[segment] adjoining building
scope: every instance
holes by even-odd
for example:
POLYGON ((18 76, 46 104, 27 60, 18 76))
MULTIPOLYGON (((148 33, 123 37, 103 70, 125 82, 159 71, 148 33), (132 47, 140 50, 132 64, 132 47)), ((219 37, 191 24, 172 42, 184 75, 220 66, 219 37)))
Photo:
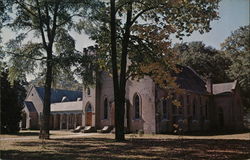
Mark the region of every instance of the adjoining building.
MULTIPOLYGON (((176 82, 183 91, 181 94, 174 94, 173 97, 179 101, 182 106, 178 107, 173 104, 171 99, 167 99, 168 92, 155 84, 151 78, 146 76, 138 81, 134 80, 128 80, 126 88, 126 99, 124 124, 127 132, 135 132, 142 130, 146 133, 162 133, 173 132, 175 126, 181 127, 183 131, 206 131, 216 129, 235 130, 239 130, 243 128, 243 113, 237 81, 219 84, 213 84, 210 82, 205 82, 194 70, 189 67, 179 66, 182 71, 176 75, 176 82)), ((112 78, 106 72, 100 72, 95 87, 83 89, 83 93, 78 91, 70 91, 53 89, 51 99, 51 114, 50 129, 71 129, 80 126, 91 126, 98 130, 106 126, 114 126, 115 122, 114 118, 115 110, 112 78)), ((29 91, 25 102, 25 106, 24 110, 26 114, 23 125, 24 128, 39 129, 40 117, 42 112, 44 89, 40 87, 32 87, 29 91)))
MULTIPOLYGON (((57 89, 52 89, 51 92, 51 115, 50 128, 53 129, 69 129, 74 128, 77 126, 82 125, 82 92, 78 91, 74 91, 57 89)), ((39 87, 31 86, 27 94, 27 96, 24 102, 23 117, 22 124, 22 128, 31 129, 39 129, 40 127, 40 121, 43 109, 44 93, 44 89, 43 87, 39 87)))
MULTIPOLYGON (((176 75, 176 83, 185 91, 180 95, 177 94, 173 96, 181 103, 181 107, 178 107, 173 104, 171 99, 166 99, 168 93, 156 85, 150 77, 146 77, 138 81, 132 80, 127 81, 126 93, 125 116, 125 127, 128 132, 135 132, 142 130, 146 133, 160 133, 173 132, 175 123, 185 131, 205 131, 215 129, 223 129, 238 130, 243 128, 243 114, 237 81, 229 83, 213 84, 205 81, 193 70, 189 67, 180 66, 182 71, 176 75)), ((102 128, 105 126, 114 126, 114 114, 115 110, 112 78, 106 72, 101 72, 95 87, 84 90, 83 103, 83 126, 92 126, 98 129, 102 128)))

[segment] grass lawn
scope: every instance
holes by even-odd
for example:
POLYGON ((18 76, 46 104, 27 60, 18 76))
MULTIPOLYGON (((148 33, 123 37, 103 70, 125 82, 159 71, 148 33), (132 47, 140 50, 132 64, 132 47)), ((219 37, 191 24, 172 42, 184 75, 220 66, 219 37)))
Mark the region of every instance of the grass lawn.
POLYGON ((0 144, 1 158, 5 160, 13 159, 14 160, 70 160, 99 159, 128 159, 132 160, 143 159, 168 159, 181 160, 185 159, 190 160, 200 160, 204 159, 209 160, 225 160, 250 159, 250 133, 232 135, 206 136, 184 136, 180 137, 172 135, 144 135, 143 137, 139 137, 136 135, 126 135, 127 142, 114 142, 114 134, 90 134, 86 135, 80 134, 73 134, 69 132, 53 131, 52 132, 51 140, 42 141, 37 138, 37 132, 27 132, 22 132, 18 135, 0 135, 1 137, 0 144), (31 139, 27 139, 28 136, 31 139))

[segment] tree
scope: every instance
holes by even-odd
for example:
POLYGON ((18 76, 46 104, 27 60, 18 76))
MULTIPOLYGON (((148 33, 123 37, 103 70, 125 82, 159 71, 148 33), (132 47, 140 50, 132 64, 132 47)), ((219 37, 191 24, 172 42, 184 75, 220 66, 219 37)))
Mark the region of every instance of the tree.
MULTIPOLYGON (((124 117, 125 91, 127 79, 131 78, 142 77, 139 75, 151 75, 157 71, 164 72, 159 69, 161 68, 169 73, 176 69, 175 66, 175 61, 172 61, 175 57, 174 53, 170 51, 171 42, 169 38, 170 34, 174 34, 179 38, 190 35, 193 31, 198 31, 202 33, 210 30, 210 21, 218 18, 217 12, 219 0, 213 0, 205 1, 199 0, 195 1, 177 0, 110 0, 110 3, 106 3, 106 7, 99 11, 101 16, 95 16, 99 21, 98 25, 94 24, 94 26, 98 26, 96 32, 89 30, 91 38, 95 40, 99 46, 99 53, 105 53, 104 60, 102 63, 106 63, 112 67, 111 73, 112 71, 115 101, 115 127, 116 129, 115 138, 118 142, 124 140, 124 117)), ((155 76, 155 79, 160 79, 159 76, 155 76)))
POLYGON ((228 81, 229 79, 227 75, 226 71, 231 63, 230 59, 229 59, 223 54, 219 51, 211 47, 207 47, 204 43, 200 42, 189 42, 191 43, 187 43, 175 44, 174 48, 174 52, 176 52, 180 59, 180 64, 187 66, 189 66, 192 68, 200 75, 205 79, 210 78, 215 83, 220 83, 228 81))
POLYGON ((225 54, 231 61, 232 62, 227 71, 229 77, 233 80, 237 79, 241 88, 243 98, 243 102, 246 109, 250 109, 250 97, 249 99, 250 91, 250 44, 249 46, 250 38, 250 25, 246 26, 243 26, 236 30, 227 38, 225 40, 221 45, 222 50, 225 54))
POLYGON ((23 108, 23 102, 25 98, 26 94, 26 90, 23 86, 23 82, 17 81, 14 82, 12 86, 8 79, 8 72, 9 71, 5 70, 1 72, 1 82, 0 87, 1 85, 1 133, 15 133, 19 131, 19 123, 21 119, 21 111, 23 108))
POLYGON ((1 35, 2 31, 3 25, 9 18, 8 12, 11 11, 11 7, 13 2, 8 0, 0 0, 0 20, 1 18, 0 25, 0 61, 1 59, 0 64, 1 72, 3 67, 4 69, 5 64, 3 62, 4 56, 5 56, 3 51, 2 38, 2 33, 1 35))
POLYGON ((94 8, 100 4, 95 1, 91 0, 80 1, 82 0, 50 0, 52 1, 44 0, 15 0, 15 5, 13 5, 15 15, 12 22, 9 22, 8 26, 14 30, 19 31, 19 33, 17 37, 9 42, 7 46, 8 50, 7 52, 11 57, 10 61, 12 65, 10 69, 10 73, 9 78, 11 79, 19 77, 20 73, 34 73, 38 67, 45 69, 45 81, 44 85, 45 91, 43 111, 43 118, 41 126, 40 138, 45 139, 49 139, 49 124, 50 108, 51 86, 53 78, 53 69, 59 68, 55 66, 58 65, 62 68, 70 70, 70 66, 74 56, 78 57, 80 53, 75 50, 75 41, 68 32, 75 27, 76 21, 89 15, 94 8), (33 34, 36 38, 40 38, 36 41, 30 41, 23 43, 30 34, 33 34))
MULTIPOLYGON (((58 89, 75 90, 77 90, 81 91, 83 87, 82 88, 82 84, 77 81, 74 77, 73 73, 71 72, 67 73, 63 72, 58 71, 60 72, 55 73, 54 76, 52 83, 52 87, 58 89)), ((40 76, 29 82, 31 84, 37 86, 42 86, 42 84, 44 84, 45 77, 41 75, 42 76, 40 76)))

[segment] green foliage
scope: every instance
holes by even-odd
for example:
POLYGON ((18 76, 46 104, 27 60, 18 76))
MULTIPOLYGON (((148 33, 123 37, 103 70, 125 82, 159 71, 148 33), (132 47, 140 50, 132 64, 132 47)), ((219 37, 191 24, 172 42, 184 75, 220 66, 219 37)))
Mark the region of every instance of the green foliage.
POLYGON ((249 98, 250 92, 250 25, 246 26, 241 27, 233 32, 221 45, 222 49, 227 57, 231 60, 232 63, 227 71, 230 78, 238 80, 239 84, 241 88, 244 101, 244 104, 246 108, 250 108, 250 96, 249 98))
POLYGON ((45 0, 16 0, 13 6, 14 15, 7 25, 7 26, 18 33, 16 40, 12 40, 8 43, 6 52, 10 55, 11 66, 9 79, 13 80, 23 74, 34 72, 39 65, 41 71, 45 76, 45 81, 44 85, 45 91, 44 95, 43 118, 41 125, 41 131, 40 138, 45 139, 49 139, 49 126, 50 104, 50 93, 52 81, 57 79, 54 77, 58 71, 65 70, 69 71, 71 66, 74 62, 72 60, 79 56, 79 52, 75 50, 75 44, 74 40, 68 32, 76 27, 76 21, 89 15, 94 8, 97 1, 91 0, 87 0, 83 1, 79 0, 55 0, 51 1, 45 0), (32 35, 38 39, 24 43, 28 36, 32 35))
MULTIPOLYGON (((141 67, 150 63, 159 62, 165 57, 165 63, 168 59, 167 67, 170 71, 173 66, 170 61, 175 61, 175 55, 169 49, 171 45, 169 38, 170 34, 174 34, 180 39, 185 35, 189 35, 198 30, 202 33, 210 30, 210 21, 218 19, 217 11, 218 7, 218 0, 204 1, 192 1, 181 0, 175 1, 159 0, 155 1, 149 0, 142 1, 128 0, 120 0, 116 2, 116 20, 117 36, 116 40, 117 44, 117 56, 118 68, 121 68, 121 59, 124 36, 126 31, 126 25, 129 25, 130 35, 128 48, 129 66, 127 74, 127 77, 132 77, 145 74, 141 69, 141 67), (130 22, 126 21, 130 4, 132 6, 131 11, 132 17, 130 22)), ((109 21, 109 3, 105 3, 107 4, 95 14, 88 18, 92 20, 92 25, 84 23, 82 23, 87 29, 88 32, 94 40, 98 43, 100 56, 99 62, 104 69, 107 65, 107 71, 111 69, 110 33, 109 21)))
MULTIPOLYGON (((168 78, 160 81, 160 76, 165 75, 169 75, 172 71, 177 71, 176 66, 176 59, 174 53, 170 51, 171 42, 168 37, 172 34, 175 34, 177 38, 181 39, 185 35, 189 35, 194 31, 198 31, 202 33, 210 30, 210 21, 214 20, 218 18, 217 12, 219 0, 210 0, 206 1, 202 0, 193 1, 181 0, 146 0, 142 1, 134 0, 110 0, 110 3, 107 3, 100 12, 90 18, 95 20, 92 24, 97 30, 95 31, 89 30, 92 39, 96 40, 99 46, 98 55, 103 54, 105 55, 99 57, 102 66, 108 65, 106 70, 110 71, 112 66, 112 72, 114 88, 116 111, 116 140, 124 140, 124 131, 123 133, 125 94, 126 80, 130 78, 140 78, 146 75, 150 75, 154 81, 162 84, 174 84, 172 79, 168 78)), ((172 86, 175 88, 176 84, 172 86)))
POLYGON ((21 119, 21 111, 23 108, 23 102, 25 98, 26 94, 26 91, 22 84, 25 82, 15 81, 12 86, 7 78, 8 76, 8 71, 6 70, 2 72, 1 73, 1 122, 1 133, 14 133, 19 131, 19 123, 21 119))
MULTIPOLYGON (((53 67, 53 73, 59 73, 53 75, 54 82, 59 79, 62 72, 66 74, 70 72, 72 66, 81 66, 82 68, 90 64, 85 64, 85 58, 81 52, 75 50, 75 40, 69 33, 70 30, 76 30, 80 32, 83 28, 79 29, 78 24, 83 19, 89 16, 96 7, 101 4, 97 1, 90 0, 84 1, 76 0, 72 1, 68 0, 53 1, 41 0, 17 0, 11 9, 14 11, 14 15, 16 15, 5 20, 5 25, 18 32, 16 38, 9 41, 5 48, 5 52, 8 58, 8 65, 10 68, 9 78, 12 82, 16 79, 23 79, 26 74, 33 74, 36 76, 45 76, 46 66, 48 61, 52 63, 53 67), (52 58, 48 54, 49 48, 52 48, 52 58), (31 41, 27 39, 32 36, 32 33, 34 37, 31 41)), ((81 75, 85 75, 82 72, 81 75)))
POLYGON ((180 64, 187 66, 189 66, 194 69, 197 73, 203 77, 203 79, 211 78, 214 84, 215 83, 221 83, 229 81, 228 75, 227 75, 226 71, 231 63, 231 61, 219 51, 213 48, 205 46, 205 44, 201 42, 189 42, 191 43, 187 43, 175 44, 173 51, 177 53, 177 54, 180 60, 180 64))
MULTIPOLYGON (((77 90, 82 91, 82 84, 77 81, 74 77, 72 72, 64 74, 66 73, 63 72, 55 72, 53 73, 57 74, 53 80, 52 85, 53 88, 60 89, 73 90, 77 90)), ((29 82, 32 85, 39 86, 43 86, 44 82, 45 82, 45 78, 44 73, 43 75, 39 76, 33 80, 29 82)))
POLYGON ((8 13, 11 12, 11 7, 13 3, 13 1, 9 0, 0 0, 0 68, 1 72, 6 65, 3 61, 4 57, 5 57, 5 53, 3 51, 2 36, 1 32, 2 34, 2 29, 5 22, 10 18, 8 13))

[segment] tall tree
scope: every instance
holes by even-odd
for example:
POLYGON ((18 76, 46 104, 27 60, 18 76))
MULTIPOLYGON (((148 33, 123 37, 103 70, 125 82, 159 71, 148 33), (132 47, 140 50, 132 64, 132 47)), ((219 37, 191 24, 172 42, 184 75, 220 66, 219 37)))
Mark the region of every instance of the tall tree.
POLYGON ((26 90, 23 86, 23 82, 18 81, 14 81, 14 82, 11 86, 11 84, 8 80, 8 70, 3 70, 5 71, 2 71, 0 76, 1 80, 0 84, 1 88, 1 106, 0 111, 1 115, 1 133, 15 133, 19 131, 19 123, 21 119, 21 111, 23 108, 23 102, 25 98, 26 94, 26 90))
POLYGON ((250 92, 250 25, 246 26, 243 26, 236 30, 227 38, 225 40, 221 45, 222 49, 227 57, 231 59, 231 65, 230 65, 228 70, 227 70, 229 77, 233 80, 237 79, 239 83, 241 88, 245 109, 250 109, 250 96, 249 98, 250 92))
MULTIPOLYGON (((56 70, 58 72, 54 72, 53 75, 54 75, 52 83, 52 87, 58 89, 74 90, 78 90, 81 91, 83 87, 81 83, 80 83, 76 80, 72 71, 71 71, 68 73, 63 72, 56 70)), ((30 81, 30 84, 37 86, 42 86, 43 83, 44 85, 44 81, 45 79, 44 74, 40 76, 35 78, 34 80, 30 81)), ((53 71, 55 71, 54 69, 53 71)))
POLYGON ((174 48, 174 52, 176 52, 180 59, 180 64, 191 67, 200 75, 205 79, 207 78, 211 78, 214 83, 220 83, 228 81, 229 79, 227 74, 226 71, 231 63, 230 59, 228 58, 223 54, 219 51, 211 47, 207 47, 204 43, 200 42, 189 42, 191 43, 187 43, 175 44, 174 48))
POLYGON ((44 85, 45 91, 43 111, 43 119, 41 125, 40 139, 49 139, 49 124, 50 108, 51 86, 53 78, 53 69, 56 64, 60 64, 61 67, 69 69, 70 63, 64 59, 70 59, 80 53, 75 51, 75 42, 69 33, 69 30, 73 29, 77 21, 89 15, 91 10, 95 8, 98 4, 96 1, 90 0, 81 1, 81 0, 29 0, 15 0, 14 10, 15 15, 13 17, 13 21, 9 22, 8 26, 15 30, 20 32, 17 37, 8 43, 7 48, 9 49, 7 53, 12 57, 10 61, 12 65, 10 69, 10 78, 18 77, 20 72, 31 73, 35 71, 37 67, 45 68, 45 83, 44 85), (25 42, 26 38, 32 34, 38 39, 36 40, 25 42))
MULTIPOLYGON (((175 62, 173 60, 175 56, 170 50, 171 42, 169 38, 170 34, 175 34, 179 39, 185 35, 189 35, 194 31, 198 31, 202 33, 210 30, 210 21, 218 18, 217 12, 219 0, 211 0, 207 1, 199 0, 192 1, 182 0, 110 0, 106 5, 106 7, 99 12, 105 15, 93 17, 99 19, 98 30, 94 31, 89 30, 92 39, 95 39, 99 46, 99 52, 105 53, 104 59, 109 61, 100 61, 112 66, 112 71, 115 101, 115 127, 116 129, 115 138, 118 142, 124 140, 124 117, 125 91, 127 79, 136 77, 139 75, 151 75, 157 70, 162 72, 160 69, 169 71, 174 70, 175 62), (164 66, 159 64, 159 62, 164 63, 164 66)), ((154 78, 159 81, 159 75, 154 78)))

